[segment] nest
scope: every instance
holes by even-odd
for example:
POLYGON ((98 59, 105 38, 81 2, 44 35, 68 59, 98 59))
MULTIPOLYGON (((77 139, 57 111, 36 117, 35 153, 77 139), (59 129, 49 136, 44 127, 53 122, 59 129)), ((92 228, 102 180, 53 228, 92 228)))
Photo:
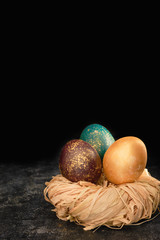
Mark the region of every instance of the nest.
POLYGON ((46 183, 46 187, 44 190, 44 194, 45 200, 56 206, 54 210, 58 218, 65 221, 69 220, 84 226, 84 230, 90 230, 104 225, 110 228, 121 228, 125 225, 138 224, 151 220, 152 215, 156 212, 160 203, 160 181, 154 178, 145 170, 145 171, 138 180, 132 183, 128 183, 117 185, 109 183, 105 178, 103 172, 97 185, 86 181, 72 182, 68 180, 61 175, 54 176, 51 181, 46 183))

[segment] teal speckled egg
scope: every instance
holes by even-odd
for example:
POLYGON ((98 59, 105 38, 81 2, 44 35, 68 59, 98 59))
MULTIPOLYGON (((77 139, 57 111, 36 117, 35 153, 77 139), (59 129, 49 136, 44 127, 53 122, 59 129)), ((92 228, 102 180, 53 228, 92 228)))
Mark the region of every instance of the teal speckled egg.
POLYGON ((99 154, 100 158, 103 159, 103 157, 106 151, 113 142, 115 142, 115 140, 111 134, 106 128, 101 125, 97 124, 92 124, 90 125, 89 125, 83 130, 81 134, 80 139, 89 143, 96 149, 99 154))

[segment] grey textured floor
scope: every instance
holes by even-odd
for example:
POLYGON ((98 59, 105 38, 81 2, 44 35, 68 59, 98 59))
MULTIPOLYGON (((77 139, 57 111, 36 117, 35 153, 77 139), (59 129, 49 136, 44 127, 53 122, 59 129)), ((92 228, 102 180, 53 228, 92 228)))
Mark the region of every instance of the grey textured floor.
MULTIPOLYGON (((133 239, 140 240, 156 240, 160 239, 160 215, 152 221, 138 226, 129 226, 119 230, 112 230, 105 227, 101 227, 95 232, 89 231, 85 232, 82 226, 79 226, 74 223, 66 222, 58 219, 55 213, 50 210, 54 207, 44 200, 43 193, 45 186, 45 181, 49 181, 53 175, 55 175, 59 173, 57 161, 43 161, 32 164, 19 164, 13 163, 7 164, 4 163, 0 165, 0 240, 6 240, 10 239, 15 240, 28 239, 51 240, 55 239, 60 240, 75 239, 79 240, 80 239, 111 239, 113 240, 118 239, 129 240, 133 239)), ((152 166, 149 170, 152 175, 160 180, 160 172, 157 166, 152 166)))

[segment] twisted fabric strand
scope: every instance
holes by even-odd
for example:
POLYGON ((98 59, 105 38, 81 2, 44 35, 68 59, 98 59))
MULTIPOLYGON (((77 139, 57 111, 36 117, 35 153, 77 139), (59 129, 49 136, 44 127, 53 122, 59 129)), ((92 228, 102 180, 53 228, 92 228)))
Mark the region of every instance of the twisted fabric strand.
POLYGON ((105 178, 103 173, 97 185, 93 184, 89 182, 81 181, 75 183, 68 180, 61 175, 54 176, 51 181, 46 183, 46 187, 44 190, 44 199, 56 207, 53 211, 55 211, 58 218, 65 221, 69 220, 84 226, 84 230, 90 230, 104 225, 110 228, 117 228, 121 229, 124 225, 141 224, 140 220, 146 219, 144 222, 151 220, 152 214, 156 212, 160 203, 160 181, 152 177, 145 171, 138 180, 133 183, 129 183, 118 185, 110 184, 105 178))

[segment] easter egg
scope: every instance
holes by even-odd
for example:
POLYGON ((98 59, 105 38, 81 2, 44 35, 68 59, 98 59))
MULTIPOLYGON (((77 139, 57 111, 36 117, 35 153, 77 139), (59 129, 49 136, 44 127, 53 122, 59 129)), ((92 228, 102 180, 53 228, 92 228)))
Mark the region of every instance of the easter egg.
POLYGON ((104 155, 104 154, 111 144, 115 141, 113 137, 109 131, 104 127, 102 125, 96 124, 92 124, 88 126, 82 131, 80 138, 81 139, 91 144, 97 151, 101 158, 102 160, 104 155))
POLYGON ((95 149, 88 143, 82 140, 78 139, 74 139, 66 143, 62 150, 60 154, 59 165, 60 170, 63 176, 69 180, 73 182, 82 181, 88 181, 93 183, 97 182, 101 174, 102 165, 101 164, 101 160, 99 155, 95 149))
POLYGON ((107 180, 115 184, 119 184, 133 182, 138 179, 143 172, 146 166, 147 160, 147 150, 145 145, 142 140, 136 137, 130 136, 129 137, 125 137, 121 138, 116 141, 109 147, 104 156, 103 161, 103 169, 107 180))

